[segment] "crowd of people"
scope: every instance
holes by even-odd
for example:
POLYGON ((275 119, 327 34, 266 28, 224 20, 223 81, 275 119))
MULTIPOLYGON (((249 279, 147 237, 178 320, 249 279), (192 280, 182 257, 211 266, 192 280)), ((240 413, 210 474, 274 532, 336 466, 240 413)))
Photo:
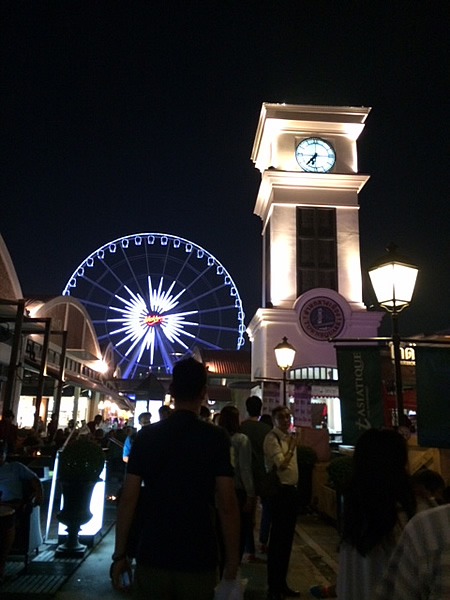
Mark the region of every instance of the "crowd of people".
MULTIPOLYGON (((261 418, 261 399, 249 397, 246 404, 248 417, 241 421, 238 409, 230 404, 213 418, 203 402, 206 394, 206 375, 202 366, 191 359, 178 364, 174 370, 171 391, 176 403, 173 417, 137 435, 129 460, 122 501, 119 507, 115 548, 111 570, 113 584, 118 589, 126 588, 133 575, 126 542, 140 494, 145 493, 145 511, 139 511, 141 535, 136 554, 134 598, 213 598, 216 566, 223 577, 216 589, 216 598, 240 598, 238 568, 244 559, 251 560, 255 555, 255 508, 260 501, 259 551, 267 552, 267 600, 280 600, 301 595, 286 581, 298 510, 296 449, 300 441, 292 426, 292 415, 286 406, 277 406, 272 412, 270 425, 261 418), (276 472, 279 484, 276 491, 264 497, 265 483, 271 471, 276 472), (148 460, 149 456, 164 456, 164 461, 148 460), (180 544, 179 532, 187 538, 180 544), (193 594, 185 591, 192 584, 193 594), (212 543, 218 531, 218 543, 212 543), (166 533, 172 527, 173 535, 166 533)), ((329 586, 311 585, 310 594, 318 598, 336 597, 348 600, 365 598, 394 599, 418 598, 422 600, 448 597, 447 569, 450 553, 448 520, 450 511, 446 504, 445 483, 438 473, 424 469, 411 477, 408 471, 407 443, 400 433, 389 429, 369 429, 360 436, 354 451, 352 475, 343 491, 342 538, 340 542, 338 580, 329 586), (421 546, 422 542, 432 553, 432 561, 421 546), (427 527, 433 527, 437 535, 427 533, 427 527), (414 549, 413 559, 408 552, 408 544, 414 549)))
MULTIPOLYGON (((247 417, 242 420, 238 408, 230 404, 213 416, 206 405, 207 373, 204 365, 191 358, 179 362, 174 366, 170 391, 175 407, 161 406, 158 422, 151 425, 152 414, 143 412, 139 417, 140 432, 131 427, 111 427, 105 431, 101 414, 77 429, 77 435, 86 435, 109 450, 110 460, 117 472, 125 474, 117 512, 116 537, 110 572, 113 585, 117 590, 132 590, 133 599, 202 600, 237 600, 244 596, 238 569, 243 561, 264 561, 267 573, 267 600, 280 600, 301 595, 287 581, 291 551, 299 508, 297 451, 301 439, 292 424, 292 414, 287 406, 277 405, 270 415, 261 415, 262 403, 258 396, 250 396, 246 402, 247 417)), ((340 527, 339 566, 336 581, 327 586, 311 584, 310 595, 317 598, 397 600, 431 600, 448 598, 450 594, 450 510, 448 490, 440 473, 423 468, 412 476, 408 471, 407 442, 397 431, 390 429, 369 429, 361 434, 354 448, 351 474, 342 490, 342 512, 339 516, 340 527)), ((7 450, 14 450, 17 437, 12 414, 5 414, 0 422, 0 448, 4 456, 0 464, 0 489, 7 450)), ((47 426, 46 441, 57 448, 71 431, 61 433, 53 418, 47 426)), ((26 439, 33 448, 33 437, 31 433, 26 439)), ((2 556, 0 547, 0 579, 2 572, 2 556)), ((24 470, 20 476, 31 478, 24 470)))
MULTIPOLYGON (((122 481, 124 470, 124 464, 127 460, 126 456, 137 433, 138 428, 134 426, 132 420, 123 422, 117 418, 105 420, 101 414, 96 415, 90 422, 83 420, 77 423, 73 420, 69 420, 66 427, 59 427, 57 414, 52 414, 46 426, 40 417, 37 426, 29 428, 19 428, 14 422, 14 413, 10 410, 6 410, 0 422, 0 440, 4 440, 8 455, 15 455, 29 457, 40 455, 55 457, 57 452, 62 448, 69 438, 73 441, 79 436, 83 436, 101 446, 108 461, 108 477, 112 476, 122 481)), ((139 417, 139 426, 151 423, 151 413, 142 413, 139 417)), ((160 417, 171 410, 167 405, 160 408, 160 417)))

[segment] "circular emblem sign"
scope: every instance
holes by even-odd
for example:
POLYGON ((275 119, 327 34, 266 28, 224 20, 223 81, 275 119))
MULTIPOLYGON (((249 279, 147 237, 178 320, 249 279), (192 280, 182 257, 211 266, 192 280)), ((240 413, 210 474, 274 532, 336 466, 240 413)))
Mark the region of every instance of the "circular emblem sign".
POLYGON ((324 341, 336 336, 342 331, 345 321, 343 312, 340 306, 332 299, 325 297, 317 297, 308 301, 302 308, 300 312, 300 324, 307 335, 316 340, 324 341))

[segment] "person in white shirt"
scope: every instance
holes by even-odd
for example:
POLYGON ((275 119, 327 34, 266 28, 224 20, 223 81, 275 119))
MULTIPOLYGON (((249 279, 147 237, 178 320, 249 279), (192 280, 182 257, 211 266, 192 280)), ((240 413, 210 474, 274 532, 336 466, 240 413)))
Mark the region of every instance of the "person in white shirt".
POLYGON ((298 497, 296 488, 298 481, 298 469, 296 456, 297 436, 290 433, 292 415, 286 406, 278 406, 271 412, 275 427, 266 436, 264 442, 264 452, 267 470, 270 471, 275 465, 281 484, 276 494, 270 499, 272 520, 268 551, 267 569, 268 573, 268 600, 280 600, 285 597, 296 597, 301 596, 299 592, 290 588, 286 580, 295 528, 298 509, 298 497))

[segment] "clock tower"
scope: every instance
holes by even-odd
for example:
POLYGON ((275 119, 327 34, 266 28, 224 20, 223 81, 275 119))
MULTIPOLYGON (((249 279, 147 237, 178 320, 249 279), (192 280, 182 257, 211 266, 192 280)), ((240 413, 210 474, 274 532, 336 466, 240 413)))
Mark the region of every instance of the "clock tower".
POLYGON ((362 282, 359 245, 358 194, 370 177, 358 172, 356 143, 371 108, 295 105, 264 103, 261 110, 251 158, 262 177, 254 211, 262 220, 263 272, 262 308, 258 309, 247 328, 252 345, 252 379, 279 378, 280 372, 275 361, 274 348, 285 335, 296 350, 294 369, 323 367, 330 373, 336 370, 336 352, 330 338, 355 338, 376 336, 381 317, 379 312, 368 312, 362 301, 362 282))

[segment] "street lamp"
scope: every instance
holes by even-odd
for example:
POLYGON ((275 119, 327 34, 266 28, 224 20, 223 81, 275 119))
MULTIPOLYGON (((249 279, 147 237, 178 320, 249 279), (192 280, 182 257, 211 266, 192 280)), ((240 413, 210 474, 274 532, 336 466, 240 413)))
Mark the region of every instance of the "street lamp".
POLYGON ((397 254, 397 246, 391 243, 386 249, 388 254, 377 260, 368 270, 372 285, 379 305, 391 314, 392 324, 392 338, 394 354, 395 380, 397 408, 397 425, 405 424, 400 356, 400 338, 398 324, 398 314, 410 304, 413 293, 418 272, 418 268, 406 258, 397 254))
POLYGON ((283 337, 283 339, 274 349, 276 360, 278 367, 282 370, 283 374, 283 405, 286 406, 287 405, 286 398, 286 389, 287 391, 286 376, 287 370, 291 368, 295 358, 296 351, 294 347, 287 341, 287 337, 283 337))

